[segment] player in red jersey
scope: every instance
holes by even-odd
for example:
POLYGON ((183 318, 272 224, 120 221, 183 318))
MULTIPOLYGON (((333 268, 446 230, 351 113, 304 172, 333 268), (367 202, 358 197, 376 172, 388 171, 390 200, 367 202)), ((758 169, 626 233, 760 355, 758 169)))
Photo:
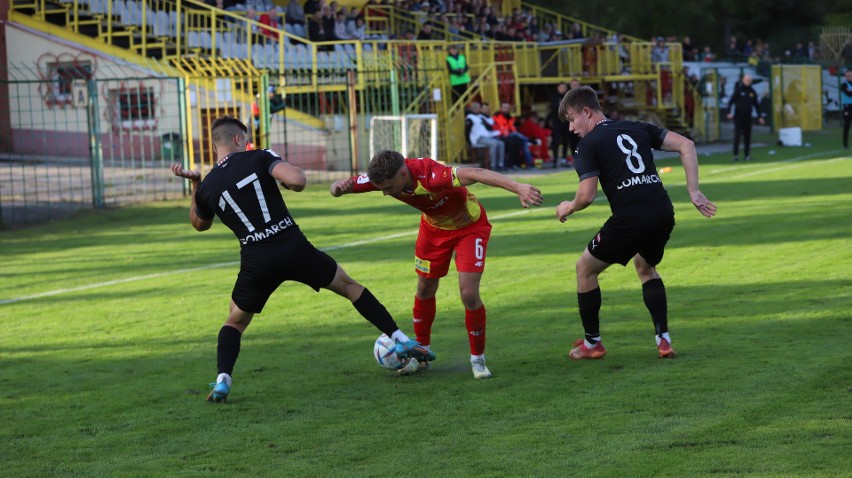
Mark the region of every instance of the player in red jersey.
MULTIPOLYGON (((414 329, 419 343, 428 348, 436 309, 435 298, 440 279, 446 275, 454 252, 462 303, 465 308, 465 321, 468 332, 474 378, 487 378, 492 375, 485 364, 485 330, 486 310, 480 297, 479 286, 485 263, 487 246, 491 229, 484 209, 475 196, 465 186, 478 183, 501 188, 517 194, 524 208, 543 203, 541 193, 535 186, 515 181, 494 171, 478 168, 447 167, 429 158, 405 158, 396 151, 385 150, 377 153, 372 159, 366 174, 336 181, 330 187, 331 194, 336 197, 349 193, 380 191, 422 211, 420 228, 415 247, 415 266, 418 276, 413 312, 414 329)), ((413 361, 399 373, 408 374, 429 368, 429 362, 418 363, 413 361)))

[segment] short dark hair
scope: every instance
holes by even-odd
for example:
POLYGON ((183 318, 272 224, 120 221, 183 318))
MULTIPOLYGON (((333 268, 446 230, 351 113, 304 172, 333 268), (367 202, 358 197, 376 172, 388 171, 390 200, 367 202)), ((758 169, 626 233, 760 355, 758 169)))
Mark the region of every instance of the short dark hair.
POLYGON ((239 134, 246 135, 248 134, 248 129, 242 122, 230 116, 226 115, 214 120, 211 126, 211 133, 214 144, 219 144, 230 139, 239 134))
POLYGON ((381 183, 393 177, 405 163, 403 155, 398 152, 391 150, 382 150, 374 155, 368 167, 367 173, 371 182, 377 183, 381 183))
POLYGON ((597 95, 595 90, 588 86, 571 89, 565 94, 559 105, 559 118, 563 121, 567 121, 567 113, 569 108, 579 111, 586 107, 593 111, 602 111, 597 95))

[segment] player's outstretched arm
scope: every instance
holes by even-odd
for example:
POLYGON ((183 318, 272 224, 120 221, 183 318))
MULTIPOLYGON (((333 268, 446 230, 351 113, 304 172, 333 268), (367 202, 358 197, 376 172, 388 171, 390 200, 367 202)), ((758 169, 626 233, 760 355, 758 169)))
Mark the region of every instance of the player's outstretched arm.
POLYGON ((330 191, 331 195, 335 197, 339 197, 344 194, 351 193, 353 189, 354 185, 354 180, 351 178, 347 178, 338 180, 332 183, 330 187, 330 191))
POLYGON ((575 197, 572 201, 564 201, 557 206, 556 212, 556 216, 559 221, 564 223, 571 214, 584 209, 590 205, 596 197, 597 192, 598 180, 598 176, 593 176, 580 181, 575 197))
POLYGON ((307 181, 305 173, 299 168, 283 161, 276 164, 271 173, 271 175, 285 188, 297 192, 304 190, 307 181))
POLYGON ((687 189, 693 204, 700 213, 706 217, 711 217, 715 215, 716 211, 716 205, 707 199, 699 189, 699 178, 697 154, 695 146, 693 141, 679 134, 669 131, 666 135, 661 147, 662 150, 669 151, 678 152, 685 172, 687 183, 687 189))
POLYGON ((201 180, 200 172, 196 170, 185 170, 181 164, 172 164, 171 170, 175 176, 191 180, 191 200, 189 217, 192 225, 197 231, 207 231, 212 225, 212 220, 207 220, 198 216, 196 212, 196 192, 200 184, 201 180))
POLYGON ((540 206, 543 201, 543 197, 539 189, 529 184, 521 183, 501 174, 487 169, 471 167, 461 167, 456 170, 457 176, 462 186, 466 186, 477 182, 491 186, 501 188, 514 193, 518 196, 524 209, 532 206, 540 206))

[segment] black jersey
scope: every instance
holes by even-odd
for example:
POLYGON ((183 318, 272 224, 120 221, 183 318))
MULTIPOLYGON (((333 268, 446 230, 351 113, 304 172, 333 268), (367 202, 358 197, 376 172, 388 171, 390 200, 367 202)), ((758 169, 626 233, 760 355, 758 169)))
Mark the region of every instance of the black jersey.
POLYGON ((734 114, 735 118, 739 120, 751 121, 753 111, 757 112, 758 116, 762 116, 758 99, 757 94, 753 88, 740 83, 736 86, 729 103, 728 110, 728 114, 734 114))
POLYGON ((277 154, 269 150, 258 150, 233 153, 215 166, 201 183, 196 192, 196 213, 201 219, 212 220, 215 215, 234 232, 242 246, 271 244, 279 242, 294 234, 301 234, 286 206, 276 180, 271 175, 272 169, 282 160, 277 154))
POLYGON ((606 120, 598 125, 580 141, 574 159, 574 167, 581 180, 598 176, 603 190, 610 203, 612 214, 633 214, 647 210, 648 206, 672 208, 671 202, 656 170, 651 149, 660 147, 668 131, 652 124, 632 121, 612 121, 606 120))

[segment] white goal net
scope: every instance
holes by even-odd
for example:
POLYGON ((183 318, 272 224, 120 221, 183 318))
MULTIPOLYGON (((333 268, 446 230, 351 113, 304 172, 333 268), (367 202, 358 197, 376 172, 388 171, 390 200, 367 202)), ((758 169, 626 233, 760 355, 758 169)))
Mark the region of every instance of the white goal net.
POLYGON ((376 152, 387 149, 398 151, 406 158, 426 157, 438 160, 438 139, 437 114, 415 114, 413 115, 387 116, 374 116, 370 119, 369 146, 369 154, 371 159, 376 152))

